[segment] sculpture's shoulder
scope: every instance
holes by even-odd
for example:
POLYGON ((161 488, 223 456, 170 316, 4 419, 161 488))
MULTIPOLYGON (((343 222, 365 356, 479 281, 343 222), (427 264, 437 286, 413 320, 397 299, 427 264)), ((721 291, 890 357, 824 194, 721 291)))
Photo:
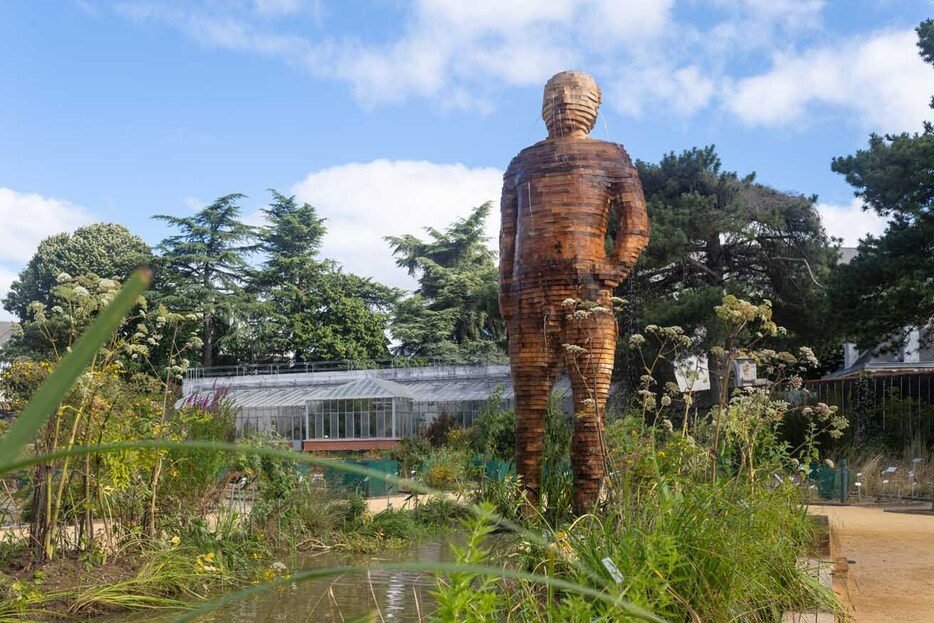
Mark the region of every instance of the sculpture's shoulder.
POLYGON ((606 157, 611 160, 614 159, 620 159, 627 167, 633 167, 632 161, 628 153, 622 144, 595 139, 591 139, 586 142, 594 152, 606 157))
POLYGON ((541 162, 549 158, 549 154, 553 153, 554 149, 548 140, 542 140, 535 144, 522 149, 510 162, 504 174, 504 183, 515 182, 516 176, 537 162, 541 162))
POLYGON ((521 150, 510 162, 507 172, 515 169, 523 163, 541 156, 543 154, 555 151, 551 141, 543 140, 521 150))
POLYGON ((523 149, 513 158, 504 174, 504 184, 515 185, 525 178, 551 173, 558 173, 576 169, 597 167, 613 178, 627 178, 632 176, 635 170, 630 157, 621 144, 595 139, 545 139, 523 149))

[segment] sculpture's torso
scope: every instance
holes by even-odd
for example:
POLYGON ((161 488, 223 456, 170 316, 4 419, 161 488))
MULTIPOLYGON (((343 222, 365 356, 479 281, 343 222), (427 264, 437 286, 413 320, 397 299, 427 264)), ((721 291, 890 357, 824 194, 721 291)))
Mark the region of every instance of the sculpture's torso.
POLYGON ((626 180, 636 174, 624 149, 619 144, 589 139, 548 139, 525 149, 511 162, 503 182, 514 191, 516 198, 516 229, 512 276, 518 281, 588 281, 613 278, 608 270, 605 242, 612 199, 617 197, 626 180))

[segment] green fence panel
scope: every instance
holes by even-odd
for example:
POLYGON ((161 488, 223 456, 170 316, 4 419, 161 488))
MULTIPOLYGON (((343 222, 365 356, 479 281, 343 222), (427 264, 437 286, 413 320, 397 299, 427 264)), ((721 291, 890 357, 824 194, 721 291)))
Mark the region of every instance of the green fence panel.
POLYGON ((818 492, 821 498, 826 499, 831 499, 839 496, 838 471, 822 465, 812 467, 812 472, 811 479, 816 483, 818 492))
POLYGON ((484 465, 484 472, 487 478, 494 481, 501 481, 508 477, 515 477, 515 466, 514 462, 499 461, 487 460, 484 465))
MULTIPOLYGON (((380 472, 389 476, 399 478, 399 463, 395 460, 362 460, 357 462, 360 466, 380 472)), ((369 478, 368 497, 377 497, 391 495, 398 493, 398 483, 376 478, 369 478)))
MULTIPOLYGON (((345 471, 334 467, 325 467, 324 476, 329 485, 350 490, 361 494, 367 497, 379 497, 398 493, 398 484, 394 482, 388 482, 383 479, 345 471)), ((399 462, 394 460, 361 460, 345 460, 344 462, 362 467, 395 477, 399 477, 399 462)))

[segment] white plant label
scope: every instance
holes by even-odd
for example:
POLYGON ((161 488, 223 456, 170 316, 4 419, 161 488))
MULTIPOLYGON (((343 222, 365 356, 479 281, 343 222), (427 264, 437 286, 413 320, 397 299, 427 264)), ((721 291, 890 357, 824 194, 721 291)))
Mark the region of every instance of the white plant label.
POLYGON ((603 565, 610 574, 614 580, 617 584, 621 584, 623 581, 623 576, 616 566, 612 559, 610 557, 606 557, 601 560, 603 565))

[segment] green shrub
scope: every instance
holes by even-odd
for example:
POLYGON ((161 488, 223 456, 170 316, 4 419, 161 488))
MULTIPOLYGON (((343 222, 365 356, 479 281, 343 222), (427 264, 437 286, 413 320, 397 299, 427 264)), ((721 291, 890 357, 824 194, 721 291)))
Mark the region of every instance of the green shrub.
POLYGON ((435 489, 444 490, 453 489, 465 483, 473 472, 469 455, 466 451, 460 451, 442 447, 435 451, 427 460, 422 468, 421 476, 427 486, 435 489))
POLYGON ((389 459, 399 461, 400 476, 407 477, 413 472, 417 472, 431 453, 432 449, 428 441, 423 438, 408 438, 400 441, 396 446, 387 453, 389 459))
POLYGON ((468 513, 467 509, 461 504, 456 503, 448 498, 432 497, 426 501, 416 506, 410 513, 414 520, 427 531, 436 531, 444 528, 455 527, 468 513))
POLYGON ((472 450, 492 460, 508 461, 512 460, 515 454, 516 431, 514 410, 503 408, 503 386, 498 386, 496 390, 491 394, 486 404, 474 422, 472 429, 472 450))
POLYGON ((410 512, 406 510, 387 509, 373 516, 371 521, 367 526, 367 530, 375 533, 386 539, 413 540, 424 534, 424 529, 410 512))
POLYGON ((446 412, 443 412, 430 423, 425 432, 425 438, 433 448, 439 448, 446 445, 452 429, 458 426, 454 418, 446 412))

